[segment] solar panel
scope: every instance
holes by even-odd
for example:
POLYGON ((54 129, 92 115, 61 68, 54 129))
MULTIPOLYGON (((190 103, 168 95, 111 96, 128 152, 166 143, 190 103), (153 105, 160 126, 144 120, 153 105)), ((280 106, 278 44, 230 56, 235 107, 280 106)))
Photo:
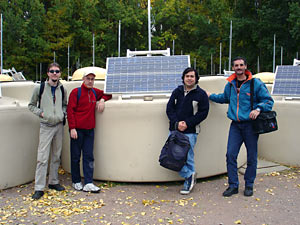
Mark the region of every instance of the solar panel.
POLYGON ((184 55, 182 56, 153 56, 149 57, 145 56, 131 57, 113 57, 107 59, 107 72, 105 82, 105 93, 131 93, 135 94, 148 93, 168 93, 173 91, 178 85, 182 84, 181 76, 184 69, 190 66, 189 55, 184 55))
POLYGON ((275 78, 273 87, 272 92, 273 95, 295 96, 300 96, 300 66, 277 66, 275 74, 275 78))

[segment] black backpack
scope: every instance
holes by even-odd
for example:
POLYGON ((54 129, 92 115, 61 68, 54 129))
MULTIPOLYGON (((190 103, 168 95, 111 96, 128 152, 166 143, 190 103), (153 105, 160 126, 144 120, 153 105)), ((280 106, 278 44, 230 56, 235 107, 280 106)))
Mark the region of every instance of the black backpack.
POLYGON ((171 132, 171 133, 161 151, 161 153, 159 157, 159 161, 161 166, 171 170, 178 171, 180 171, 185 164, 187 159, 187 155, 190 148, 190 145, 189 138, 178 130, 175 130, 171 132))

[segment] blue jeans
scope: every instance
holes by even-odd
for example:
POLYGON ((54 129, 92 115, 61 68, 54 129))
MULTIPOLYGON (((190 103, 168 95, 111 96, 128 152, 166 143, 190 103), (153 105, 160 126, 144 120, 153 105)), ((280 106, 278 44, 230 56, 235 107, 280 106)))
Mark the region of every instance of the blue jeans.
POLYGON ((197 133, 188 133, 190 134, 185 134, 189 139, 190 144, 190 148, 188 152, 187 161, 185 165, 183 167, 179 173, 180 176, 186 179, 190 177, 195 171, 194 160, 194 147, 196 143, 197 139, 197 133))
POLYGON ((244 177, 246 187, 253 187, 254 181, 256 177, 257 161, 257 144, 259 135, 253 132, 252 127, 251 121, 239 122, 232 121, 230 128, 228 140, 226 159, 227 165, 228 181, 230 187, 238 188, 239 186, 238 174, 237 163, 237 159, 242 143, 245 143, 246 148, 247 152, 247 166, 246 171, 244 177))
POLYGON ((83 160, 83 166, 84 180, 85 184, 90 183, 92 183, 93 179, 94 165, 94 157, 93 153, 94 139, 94 129, 87 130, 83 129, 76 129, 78 137, 79 138, 75 139, 71 138, 71 171, 72 181, 73 183, 77 183, 81 182, 80 169, 80 162, 81 152, 82 150, 83 160))

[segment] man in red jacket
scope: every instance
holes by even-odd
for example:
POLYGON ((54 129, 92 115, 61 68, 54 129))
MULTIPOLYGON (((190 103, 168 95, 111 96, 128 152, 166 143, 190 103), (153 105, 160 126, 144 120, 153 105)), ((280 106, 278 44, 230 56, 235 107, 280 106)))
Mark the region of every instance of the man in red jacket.
POLYGON ((94 158, 93 152, 95 120, 95 108, 99 112, 103 112, 105 103, 104 102, 111 99, 112 95, 106 95, 101 89, 94 88, 95 74, 92 72, 86 72, 83 76, 83 82, 81 87, 73 89, 69 97, 69 101, 67 109, 67 116, 71 140, 71 164, 72 186, 78 191, 82 190, 88 192, 98 193, 101 189, 93 184, 94 158), (81 153, 82 151, 83 159, 84 187, 81 182, 80 167, 80 161, 81 153))

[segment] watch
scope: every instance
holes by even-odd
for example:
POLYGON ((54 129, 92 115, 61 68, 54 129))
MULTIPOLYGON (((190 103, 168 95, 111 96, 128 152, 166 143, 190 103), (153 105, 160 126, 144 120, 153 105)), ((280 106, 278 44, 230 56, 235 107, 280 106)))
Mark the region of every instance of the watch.
POLYGON ((259 112, 262 110, 259 108, 254 109, 259 112))

